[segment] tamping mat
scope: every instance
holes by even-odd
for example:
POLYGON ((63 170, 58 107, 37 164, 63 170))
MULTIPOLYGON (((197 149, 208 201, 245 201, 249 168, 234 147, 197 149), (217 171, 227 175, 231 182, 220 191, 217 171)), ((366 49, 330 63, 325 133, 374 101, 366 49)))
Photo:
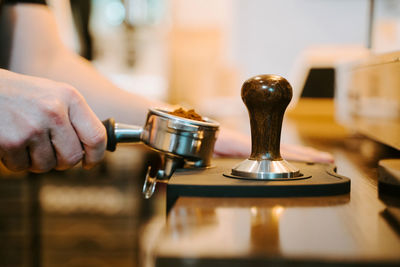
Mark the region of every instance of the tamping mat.
POLYGON ((275 181, 269 180, 252 180, 229 178, 223 175, 230 173, 232 167, 241 161, 237 159, 218 159, 213 163, 217 166, 206 169, 184 169, 176 171, 168 183, 167 188, 167 210, 168 212, 179 196, 207 197, 295 197, 324 196, 345 194, 350 192, 350 179, 336 173, 336 168, 333 164, 329 164, 298 162, 291 162, 294 166, 298 167, 303 175, 303 179, 292 179, 275 181))

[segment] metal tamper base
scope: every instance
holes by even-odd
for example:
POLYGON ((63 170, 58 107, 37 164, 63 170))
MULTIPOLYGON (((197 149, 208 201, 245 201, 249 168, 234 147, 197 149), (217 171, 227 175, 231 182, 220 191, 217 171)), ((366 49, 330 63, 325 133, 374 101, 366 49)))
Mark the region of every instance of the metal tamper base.
POLYGON ((231 174, 224 174, 225 176, 234 178, 243 179, 271 180, 282 179, 282 180, 289 179, 297 179, 304 176, 300 174, 299 169, 295 167, 287 161, 283 160, 278 160, 274 161, 268 160, 253 160, 247 159, 238 164, 232 169, 231 174))

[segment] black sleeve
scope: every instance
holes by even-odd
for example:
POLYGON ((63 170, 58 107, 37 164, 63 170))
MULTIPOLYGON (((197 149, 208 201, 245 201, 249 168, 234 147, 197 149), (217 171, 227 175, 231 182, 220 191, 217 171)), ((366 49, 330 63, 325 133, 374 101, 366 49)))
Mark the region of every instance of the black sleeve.
POLYGON ((44 0, 3 0, 2 3, 4 4, 8 4, 25 3, 29 3, 42 4, 46 4, 46 1, 44 0))

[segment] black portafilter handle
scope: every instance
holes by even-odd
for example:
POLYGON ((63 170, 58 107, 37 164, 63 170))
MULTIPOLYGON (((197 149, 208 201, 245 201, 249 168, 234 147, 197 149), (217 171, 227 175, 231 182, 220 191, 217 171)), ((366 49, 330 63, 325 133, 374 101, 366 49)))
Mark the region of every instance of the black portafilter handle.
POLYGON ((117 143, 137 143, 142 141, 141 136, 143 131, 143 127, 138 126, 134 125, 120 123, 116 123, 112 117, 102 122, 106 129, 107 137, 107 142, 106 149, 109 151, 115 151, 116 149, 117 143))
POLYGON ((245 81, 242 87, 241 94, 242 99, 248 110, 250 120, 252 144, 252 151, 249 159, 254 160, 270 160, 274 161, 282 159, 280 152, 280 147, 281 131, 284 113, 292 97, 292 87, 286 79, 279 75, 259 75, 251 78, 245 81))
POLYGON ((107 141, 106 150, 111 151, 111 152, 115 151, 117 144, 117 140, 115 132, 115 121, 113 118, 109 118, 103 121, 102 122, 105 127, 107 136, 107 141))

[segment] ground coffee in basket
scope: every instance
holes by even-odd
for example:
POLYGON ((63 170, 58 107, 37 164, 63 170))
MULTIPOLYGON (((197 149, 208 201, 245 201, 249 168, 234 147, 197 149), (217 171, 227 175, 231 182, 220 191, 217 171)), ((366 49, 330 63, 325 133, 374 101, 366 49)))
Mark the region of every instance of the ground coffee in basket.
POLYGON ((194 109, 187 110, 187 111, 182 108, 178 108, 171 112, 169 112, 169 114, 184 118, 185 118, 193 120, 202 121, 204 122, 203 118, 198 114, 196 113, 194 109))

